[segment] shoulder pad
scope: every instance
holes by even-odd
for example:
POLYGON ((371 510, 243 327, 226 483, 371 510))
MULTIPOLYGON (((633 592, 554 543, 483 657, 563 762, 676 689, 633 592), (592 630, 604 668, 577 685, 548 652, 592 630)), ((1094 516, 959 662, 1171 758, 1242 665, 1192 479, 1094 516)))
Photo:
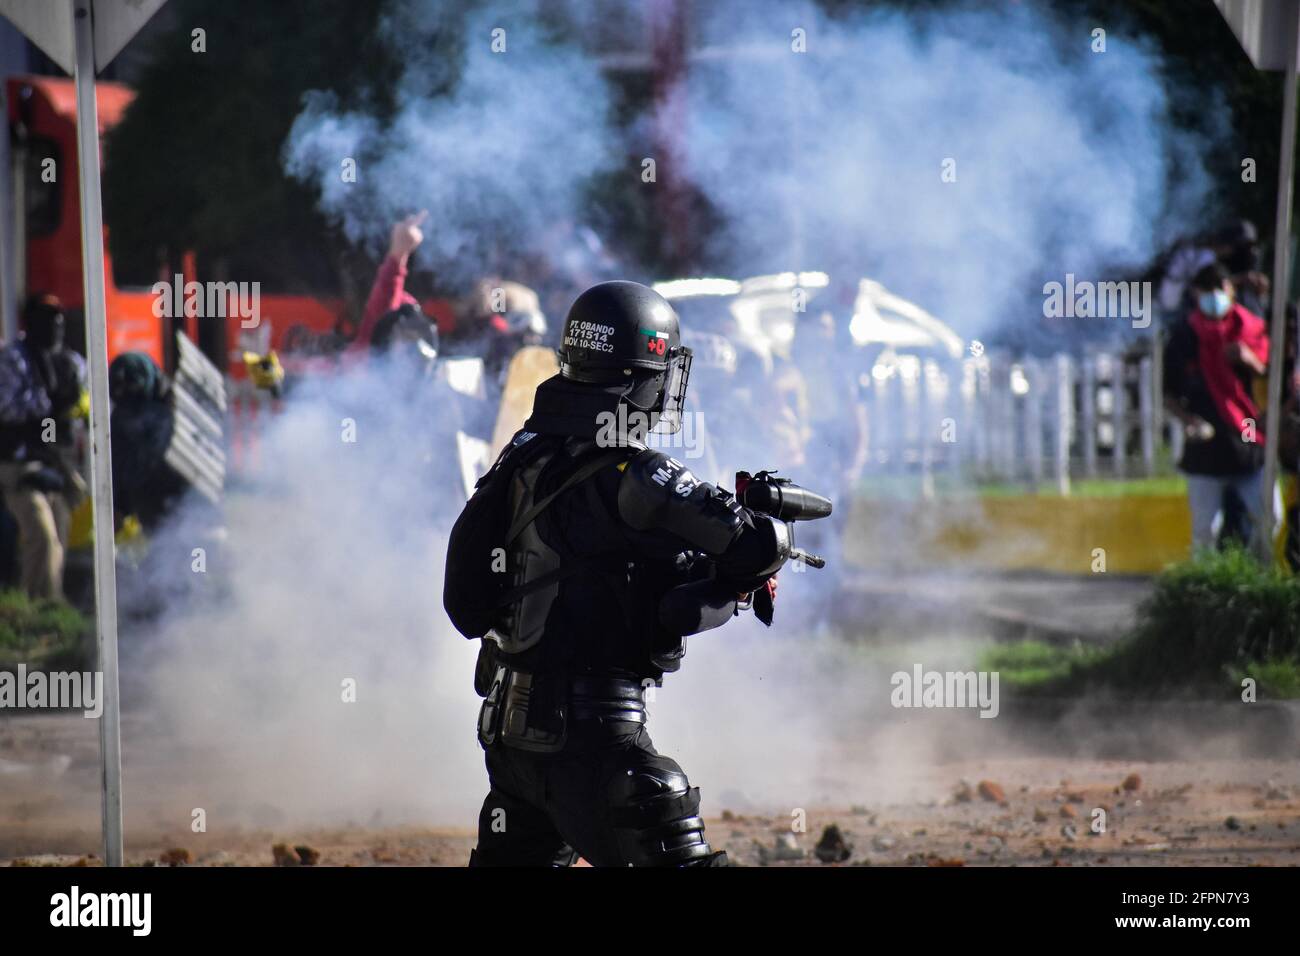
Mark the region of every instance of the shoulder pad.
POLYGON ((620 517, 630 527, 639 531, 661 530, 682 538, 692 547, 709 554, 722 554, 739 534, 744 521, 741 508, 732 496, 697 478, 680 462, 656 450, 648 449, 636 455, 625 467, 618 489, 618 508, 620 517))

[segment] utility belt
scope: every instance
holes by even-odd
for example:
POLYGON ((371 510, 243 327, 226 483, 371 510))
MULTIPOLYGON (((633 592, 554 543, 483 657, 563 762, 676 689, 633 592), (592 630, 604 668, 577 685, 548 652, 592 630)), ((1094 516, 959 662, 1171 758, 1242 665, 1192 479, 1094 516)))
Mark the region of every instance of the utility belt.
POLYGON ((478 736, 483 747, 499 744, 523 750, 546 753, 561 751, 567 742, 571 725, 580 730, 627 732, 635 725, 645 725, 646 714, 642 685, 630 679, 590 675, 566 678, 549 674, 534 674, 498 663, 479 713, 478 736))

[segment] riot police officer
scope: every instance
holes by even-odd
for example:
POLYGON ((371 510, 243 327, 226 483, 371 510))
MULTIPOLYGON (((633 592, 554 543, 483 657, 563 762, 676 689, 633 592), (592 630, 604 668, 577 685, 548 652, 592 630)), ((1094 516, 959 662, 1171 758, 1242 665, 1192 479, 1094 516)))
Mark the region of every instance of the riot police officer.
POLYGON ((479 484, 451 535, 443 600, 454 623, 467 637, 483 637, 475 685, 484 700, 478 725, 490 782, 471 865, 569 865, 580 855, 594 865, 724 865, 725 853, 712 851, 704 835, 699 794, 676 761, 655 751, 647 732, 643 689, 679 667, 687 635, 723 624, 773 577, 792 552, 786 524, 740 505, 732 495, 696 478, 679 462, 643 443, 649 431, 671 432, 679 428, 691 360, 690 350, 681 346, 678 317, 665 298, 637 282, 615 281, 595 285, 577 298, 566 317, 559 353, 561 372, 537 388, 532 415, 479 484), (479 574, 495 549, 481 550, 489 537, 481 528, 500 510, 509 515, 504 575, 479 574))

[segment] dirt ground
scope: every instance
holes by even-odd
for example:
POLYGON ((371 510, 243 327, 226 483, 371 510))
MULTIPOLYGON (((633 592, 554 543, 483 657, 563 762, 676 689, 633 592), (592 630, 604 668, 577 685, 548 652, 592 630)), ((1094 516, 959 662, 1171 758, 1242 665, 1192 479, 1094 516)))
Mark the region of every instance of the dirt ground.
MULTIPOLYGON (((1081 759, 1036 753, 942 762, 910 769, 903 799, 871 803, 732 811, 706 789, 704 800, 709 840, 744 865, 823 865, 814 850, 826 826, 836 824, 851 849, 831 856, 844 865, 1063 865, 1080 866, 1295 865, 1300 863, 1300 763, 1288 758, 1142 761, 1081 759)), ((97 864, 98 826, 97 723, 77 716, 9 716, 0 723, 0 865, 97 864)), ((209 865, 275 865, 308 859, 319 865, 463 865, 474 842, 472 830, 385 825, 380 821, 323 827, 297 824, 285 814, 270 814, 266 825, 213 833, 167 832, 147 823, 150 794, 138 794, 128 819, 127 860, 136 866, 172 861, 209 865)), ((846 745, 845 760, 862 757, 846 745)))

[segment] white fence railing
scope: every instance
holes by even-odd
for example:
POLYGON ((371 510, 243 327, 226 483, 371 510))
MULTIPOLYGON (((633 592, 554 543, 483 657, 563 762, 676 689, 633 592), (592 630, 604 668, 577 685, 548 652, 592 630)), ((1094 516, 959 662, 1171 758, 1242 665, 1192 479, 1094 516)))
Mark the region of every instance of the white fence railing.
POLYGON ((992 351, 951 363, 905 355, 880 360, 870 371, 865 395, 868 411, 868 469, 874 473, 919 473, 927 480, 945 470, 978 480, 1023 483, 1033 488, 1050 485, 1067 494, 1072 479, 1104 477, 1127 478, 1154 475, 1181 452, 1181 430, 1165 428, 1158 363, 1149 352, 1093 351, 1080 355, 1061 354, 1042 358, 1015 358, 992 351))

